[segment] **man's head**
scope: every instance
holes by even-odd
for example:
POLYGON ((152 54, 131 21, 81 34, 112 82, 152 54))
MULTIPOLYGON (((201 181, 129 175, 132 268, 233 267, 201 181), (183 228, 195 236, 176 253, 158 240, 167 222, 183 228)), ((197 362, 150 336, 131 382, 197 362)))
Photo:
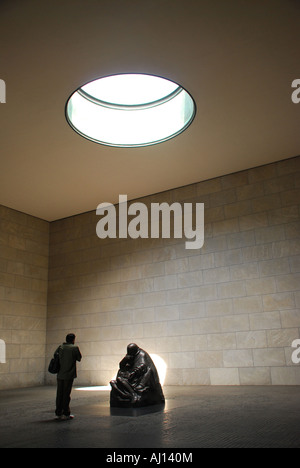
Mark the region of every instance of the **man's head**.
POLYGON ((130 356, 134 356, 138 353, 139 349, 139 347, 134 343, 132 343, 127 346, 127 354, 130 356))
POLYGON ((67 335, 66 338, 66 342, 69 344, 74 344, 75 342, 76 337, 75 334, 71 333, 67 335))

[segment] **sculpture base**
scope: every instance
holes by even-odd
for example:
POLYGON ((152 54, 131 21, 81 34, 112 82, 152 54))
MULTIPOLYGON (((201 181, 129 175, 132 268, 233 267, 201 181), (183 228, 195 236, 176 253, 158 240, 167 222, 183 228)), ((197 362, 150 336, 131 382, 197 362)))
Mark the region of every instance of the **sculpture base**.
POLYGON ((135 395, 135 398, 131 397, 125 398, 120 396, 118 392, 113 388, 112 388, 110 396, 110 407, 121 408, 138 408, 155 405, 164 404, 165 400, 160 384, 156 391, 151 391, 143 393, 140 395, 135 395))
POLYGON ((131 408, 117 407, 111 406, 110 408, 110 412, 111 416, 119 416, 132 417, 134 418, 146 415, 155 413, 162 412, 165 410, 165 403, 159 403, 161 404, 156 404, 140 407, 129 407, 131 408))

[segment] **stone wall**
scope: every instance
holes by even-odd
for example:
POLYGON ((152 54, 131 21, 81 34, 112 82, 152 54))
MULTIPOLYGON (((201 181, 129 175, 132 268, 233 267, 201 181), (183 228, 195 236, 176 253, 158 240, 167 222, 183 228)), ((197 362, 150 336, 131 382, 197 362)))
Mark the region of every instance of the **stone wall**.
POLYGON ((0 366, 0 389, 22 387, 39 385, 44 383, 46 332, 48 269, 49 231, 49 223, 5 207, 0 205, 0 333, 1 347, 0 366))
MULTIPOLYGON (((112 239, 100 240, 96 235, 96 224, 99 219, 95 211, 52 223, 50 227, 50 254, 47 341, 47 360, 68 331, 75 331, 84 358, 79 367, 79 384, 106 384, 117 371, 118 363, 125 352, 127 344, 133 341, 151 353, 159 355, 167 365, 166 385, 240 385, 300 384, 300 365, 293 364, 291 342, 300 337, 300 226, 299 215, 300 193, 300 157, 269 165, 222 177, 139 200, 149 205, 153 202, 188 202, 205 204, 205 244, 201 250, 185 250, 185 239, 112 239)), ((47 382, 53 382, 53 378, 48 376, 47 382)))
POLYGON ((165 192, 140 200, 148 206, 154 202, 205 203, 205 242, 202 250, 185 250, 185 239, 99 239, 96 234, 96 225, 99 219, 95 211, 51 223, 0 206, 0 389, 39 385, 56 381, 45 371, 52 352, 69 331, 75 331, 84 358, 79 368, 78 384, 106 384, 114 375, 128 343, 134 341, 151 353, 159 355, 167 365, 166 385, 271 385, 300 384, 300 365, 292 362, 292 342, 300 337, 300 157, 165 192), (50 257, 49 252, 49 225, 50 229, 50 257))

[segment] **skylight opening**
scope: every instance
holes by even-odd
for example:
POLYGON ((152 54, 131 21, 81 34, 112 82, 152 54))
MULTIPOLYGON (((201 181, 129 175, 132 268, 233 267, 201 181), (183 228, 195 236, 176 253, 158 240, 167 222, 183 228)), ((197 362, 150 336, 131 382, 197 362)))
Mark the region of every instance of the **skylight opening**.
POLYGON ((153 145, 171 139, 185 130, 193 121, 196 110, 194 101, 190 94, 176 83, 156 76, 140 74, 124 74, 105 77, 91 82, 83 86, 73 93, 66 104, 66 114, 67 120, 73 129, 82 136, 95 142, 109 146, 126 147, 135 147, 153 145))

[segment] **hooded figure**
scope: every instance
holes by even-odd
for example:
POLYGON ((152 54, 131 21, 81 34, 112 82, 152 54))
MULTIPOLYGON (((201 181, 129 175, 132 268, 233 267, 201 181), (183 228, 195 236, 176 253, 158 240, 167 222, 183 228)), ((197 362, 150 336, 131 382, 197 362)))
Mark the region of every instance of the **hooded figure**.
POLYGON ((147 352, 137 346, 133 343, 127 346, 127 354, 120 363, 116 380, 110 382, 112 388, 111 392, 110 401, 112 407, 136 407, 162 403, 165 401, 159 379, 157 370, 151 358, 147 352))

